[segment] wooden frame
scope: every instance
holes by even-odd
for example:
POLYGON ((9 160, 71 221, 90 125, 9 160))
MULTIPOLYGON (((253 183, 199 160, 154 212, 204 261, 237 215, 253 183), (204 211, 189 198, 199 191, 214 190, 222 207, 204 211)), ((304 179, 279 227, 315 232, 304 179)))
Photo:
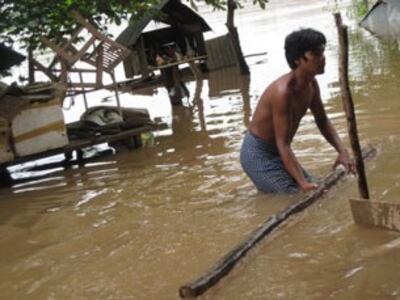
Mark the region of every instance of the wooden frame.
POLYGON ((118 85, 115 78, 114 71, 115 67, 129 55, 131 51, 125 47, 107 37, 102 33, 92 24, 86 20, 76 11, 72 11, 71 15, 77 22, 77 27, 70 39, 57 44, 45 37, 41 39, 43 44, 52 50, 56 54, 49 66, 45 66, 39 62, 30 55, 29 60, 29 66, 34 69, 30 71, 30 82, 34 82, 34 72, 38 71, 43 73, 53 81, 58 81, 67 85, 67 95, 71 96, 79 94, 83 94, 86 109, 88 106, 86 96, 87 92, 94 91, 99 89, 110 88, 114 89, 119 109, 120 107, 120 102, 118 90, 118 85), (80 49, 75 48, 74 43, 84 28, 91 36, 83 45, 80 49), (85 81, 84 75, 89 73, 95 73, 95 83, 85 81), (79 73, 79 82, 71 82, 69 79, 69 73, 79 73), (111 76, 112 84, 104 85, 103 80, 104 72, 111 76), (75 65, 79 62, 85 62, 94 68, 82 68, 75 65), (58 63, 62 68, 55 68, 58 63), (92 51, 88 50, 93 47, 92 51))

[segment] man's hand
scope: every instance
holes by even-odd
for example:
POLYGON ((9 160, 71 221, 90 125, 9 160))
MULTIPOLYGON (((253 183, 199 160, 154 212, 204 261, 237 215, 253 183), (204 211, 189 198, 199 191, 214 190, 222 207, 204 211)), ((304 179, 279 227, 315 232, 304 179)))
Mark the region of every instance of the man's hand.
POLYGON ((353 161, 351 160, 349 155, 347 151, 344 151, 339 153, 335 162, 333 166, 333 170, 334 169, 339 165, 343 165, 347 173, 351 173, 350 172, 355 175, 356 173, 355 165, 353 161))
POLYGON ((318 185, 316 183, 312 183, 306 182, 300 186, 301 190, 306 193, 310 191, 314 190, 318 188, 318 185))

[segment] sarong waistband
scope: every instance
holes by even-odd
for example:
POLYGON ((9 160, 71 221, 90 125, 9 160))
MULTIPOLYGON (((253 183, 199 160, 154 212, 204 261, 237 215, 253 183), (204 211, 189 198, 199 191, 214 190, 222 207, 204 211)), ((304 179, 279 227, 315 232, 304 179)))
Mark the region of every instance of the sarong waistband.
POLYGON ((278 149, 276 145, 268 142, 258 136, 249 130, 247 130, 246 133, 246 135, 253 141, 249 143, 252 145, 247 145, 253 148, 253 147, 261 150, 265 150, 270 153, 273 154, 279 155, 279 153, 278 149))

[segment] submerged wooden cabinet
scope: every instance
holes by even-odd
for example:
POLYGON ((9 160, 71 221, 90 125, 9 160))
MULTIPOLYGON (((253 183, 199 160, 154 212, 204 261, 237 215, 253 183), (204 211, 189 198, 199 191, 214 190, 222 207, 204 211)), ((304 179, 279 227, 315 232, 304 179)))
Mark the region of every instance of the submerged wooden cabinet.
POLYGON ((44 86, 40 89, 36 87, 25 87, 16 93, 4 95, 0 101, 0 120, 5 120, 0 125, 0 140, 1 138, 0 162, 6 162, 14 158, 21 157, 63 147, 69 143, 62 108, 63 90, 58 88, 57 85, 44 86), (35 88, 40 90, 35 92, 35 88))
POLYGON ((68 140, 60 99, 54 98, 53 100, 45 102, 35 102, 31 103, 22 109, 13 119, 11 125, 11 130, 13 138, 15 151, 16 156, 24 156, 62 147, 68 144, 68 140))

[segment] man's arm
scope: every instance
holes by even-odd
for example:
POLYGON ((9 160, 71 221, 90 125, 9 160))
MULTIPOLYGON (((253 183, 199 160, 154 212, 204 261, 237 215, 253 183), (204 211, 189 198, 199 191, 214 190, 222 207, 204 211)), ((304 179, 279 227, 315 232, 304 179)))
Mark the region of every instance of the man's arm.
POLYGON ((327 116, 327 115, 321 100, 319 87, 316 79, 313 83, 314 87, 314 96, 311 103, 310 108, 313 114, 316 123, 321 133, 328 142, 335 148, 338 153, 338 156, 333 166, 334 169, 338 164, 342 164, 346 169, 346 171, 354 173, 354 165, 351 161, 347 151, 342 142, 335 129, 327 116))
POLYGON ((272 109, 273 121, 275 133, 275 141, 281 158, 283 162, 285 168, 290 175, 294 178, 296 182, 303 191, 306 191, 314 189, 317 187, 315 184, 309 183, 306 180, 301 169, 300 165, 297 160, 290 146, 290 130, 293 120, 290 119, 289 111, 290 111, 288 94, 284 93, 283 95, 276 95, 271 107, 272 109))

